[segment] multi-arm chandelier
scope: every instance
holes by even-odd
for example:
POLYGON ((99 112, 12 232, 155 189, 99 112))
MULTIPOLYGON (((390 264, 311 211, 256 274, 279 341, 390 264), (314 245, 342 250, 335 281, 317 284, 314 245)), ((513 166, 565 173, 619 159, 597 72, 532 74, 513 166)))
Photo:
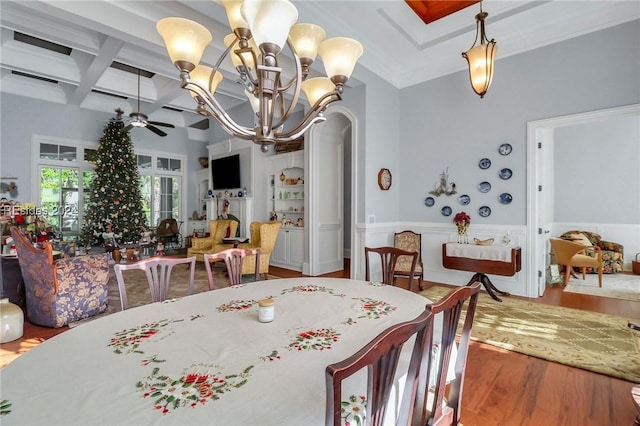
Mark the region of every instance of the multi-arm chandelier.
POLYGON ((267 151, 270 144, 295 140, 314 124, 326 120, 322 113, 330 103, 341 100, 343 88, 363 51, 362 45, 354 39, 338 37, 325 40, 325 31, 315 24, 295 24, 298 14, 296 7, 288 0, 222 0, 232 32, 223 39, 227 48, 213 68, 199 63, 206 47, 212 40, 211 33, 203 26, 193 21, 177 17, 163 18, 157 24, 157 29, 164 41, 171 60, 180 71, 181 87, 189 90, 198 104, 197 111, 201 114, 213 117, 231 135, 260 144, 263 152, 267 151), (223 77, 218 69, 226 56, 231 58, 250 103, 256 115, 252 127, 242 126, 232 119, 215 98, 215 92, 223 77), (304 91, 311 107, 298 122, 285 129, 285 124, 290 117, 298 101, 300 90, 304 91), (286 43, 291 52, 295 76, 287 80, 279 63, 285 63, 287 59, 280 56, 286 43), (310 64, 320 55, 328 77, 307 78, 310 64))
POLYGON ((492 82, 494 71, 495 58, 498 48, 494 39, 488 40, 485 33, 485 25, 484 21, 489 14, 482 11, 482 2, 480 2, 480 12, 475 16, 476 22, 476 37, 472 46, 468 51, 462 53, 462 56, 467 60, 469 67, 469 72, 472 88, 482 99, 492 82), (479 42, 481 44, 475 45, 479 42))

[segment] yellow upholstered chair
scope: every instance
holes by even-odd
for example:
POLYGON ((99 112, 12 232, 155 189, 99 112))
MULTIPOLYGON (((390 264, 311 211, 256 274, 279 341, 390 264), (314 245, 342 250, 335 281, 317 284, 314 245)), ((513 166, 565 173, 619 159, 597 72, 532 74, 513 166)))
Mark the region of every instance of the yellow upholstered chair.
POLYGON ((201 238, 197 237, 192 238, 192 245, 187 251, 187 257, 195 256, 198 261, 204 261, 204 254, 207 253, 212 254, 233 247, 232 245, 223 243, 223 238, 235 237, 238 226, 237 220, 227 219, 210 220, 210 236, 201 238))
POLYGON ((602 258, 602 253, 600 247, 594 246, 588 248, 595 250, 595 258, 585 254, 586 245, 559 238, 550 238, 551 249, 555 257, 558 264, 565 266, 563 285, 567 283, 573 267, 582 268, 583 279, 585 279, 585 268, 590 267, 598 270, 599 287, 602 287, 602 275, 603 271, 602 258))
MULTIPOLYGON (((239 244, 238 248, 249 249, 260 249, 259 274, 264 274, 264 279, 268 279, 270 257, 274 247, 281 226, 281 222, 251 222, 250 229, 251 238, 249 243, 239 244)), ((242 274, 250 274, 255 272, 255 256, 249 255, 243 264, 242 274)))

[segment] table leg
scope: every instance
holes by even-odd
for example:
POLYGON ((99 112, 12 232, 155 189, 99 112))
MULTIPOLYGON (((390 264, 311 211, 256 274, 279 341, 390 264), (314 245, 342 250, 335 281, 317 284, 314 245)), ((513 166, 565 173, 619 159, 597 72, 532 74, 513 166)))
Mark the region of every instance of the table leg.
POLYGON ((480 273, 475 273, 471 279, 466 285, 470 285, 477 281, 482 283, 484 287, 487 292, 493 299, 497 301, 502 302, 502 300, 495 293, 505 296, 511 295, 507 292, 505 292, 500 290, 494 285, 486 274, 480 273))

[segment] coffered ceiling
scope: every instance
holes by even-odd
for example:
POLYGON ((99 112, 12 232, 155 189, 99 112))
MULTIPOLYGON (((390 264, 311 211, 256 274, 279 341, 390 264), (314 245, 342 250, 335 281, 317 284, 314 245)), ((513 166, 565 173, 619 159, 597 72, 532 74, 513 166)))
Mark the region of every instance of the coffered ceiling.
MULTIPOLYGON (((141 110, 152 120, 170 122, 179 126, 188 126, 203 120, 194 113, 195 101, 178 85, 178 72, 170 62, 155 27, 156 21, 167 16, 181 16, 201 22, 214 34, 214 41, 206 50, 203 62, 213 66, 223 49, 222 37, 229 33, 224 9, 216 1, 133 1, 129 0, 91 1, 17 1, 1 0, 0 5, 1 41, 0 58, 0 88, 2 92, 26 96, 108 112, 121 107, 127 114, 137 109, 137 74, 128 72, 126 67, 112 67, 113 62, 139 68, 149 73, 141 78, 141 110), (52 43, 43 45, 32 37, 52 43)), ((360 85, 359 70, 366 68, 399 89, 465 69, 466 63, 460 53, 472 46, 475 35, 475 18, 480 5, 474 4, 427 24, 403 1, 322 1, 293 1, 299 11, 299 22, 313 22, 325 28, 328 37, 349 36, 362 42, 365 51, 348 85, 360 85)), ((500 59, 546 45, 640 18, 640 4, 637 0, 623 1, 506 1, 484 0, 482 9, 490 14, 486 21, 487 35, 498 42, 498 68, 500 59)), ((223 107, 231 108, 246 101, 239 84, 235 83, 230 62, 221 64, 225 79, 219 90, 223 107)), ((313 64, 314 73, 323 73, 321 60, 313 64)))

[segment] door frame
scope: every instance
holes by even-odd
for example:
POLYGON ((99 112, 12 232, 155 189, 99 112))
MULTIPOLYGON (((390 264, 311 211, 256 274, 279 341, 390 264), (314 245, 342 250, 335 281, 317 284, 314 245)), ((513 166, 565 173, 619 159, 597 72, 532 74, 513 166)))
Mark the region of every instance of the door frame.
MULTIPOLYGON (((358 250, 354 250, 354 244, 356 240, 356 225, 357 211, 356 188, 358 188, 357 175, 357 163, 358 144, 357 119, 348 109, 342 106, 333 106, 323 114, 328 118, 334 115, 341 115, 349 121, 351 129, 351 160, 350 164, 351 188, 351 198, 350 202, 351 212, 351 218, 343 218, 343 222, 350 219, 350 236, 349 234, 351 252, 350 273, 351 278, 355 276, 355 267, 358 261, 358 250)), ((312 276, 318 267, 313 263, 317 261, 316 248, 311 242, 313 233, 317 226, 312 219, 317 216, 311 212, 307 217, 309 223, 304 226, 309 229, 308 238, 309 259, 309 264, 304 266, 304 273, 312 276)), ((308 157, 308 153, 311 149, 305 149, 305 167, 307 176, 315 176, 315 171, 312 170, 313 164, 308 157)), ((309 132, 309 140, 314 141, 317 126, 313 126, 309 132)), ((308 206, 312 211, 315 206, 308 206)))
MULTIPOLYGON (((541 296, 544 292, 546 283, 545 278, 546 263, 548 247, 545 238, 539 238, 538 228, 544 233, 540 221, 540 209, 546 207, 544 199, 537 187, 541 181, 540 175, 543 165, 541 164, 542 154, 538 147, 538 142, 544 142, 539 138, 544 138, 545 142, 553 144, 553 132, 556 128, 589 123, 627 115, 640 115, 640 104, 633 104, 624 106, 587 112, 528 122, 527 127, 527 177, 528 199, 527 219, 528 229, 528 244, 527 263, 528 267, 527 288, 526 292, 528 297, 541 296), (542 277, 539 277, 538 271, 541 272, 542 277)), ((544 195, 547 199, 553 196, 553 190, 544 195)))

